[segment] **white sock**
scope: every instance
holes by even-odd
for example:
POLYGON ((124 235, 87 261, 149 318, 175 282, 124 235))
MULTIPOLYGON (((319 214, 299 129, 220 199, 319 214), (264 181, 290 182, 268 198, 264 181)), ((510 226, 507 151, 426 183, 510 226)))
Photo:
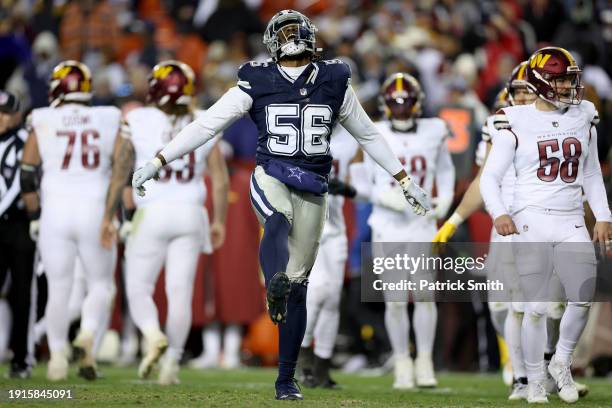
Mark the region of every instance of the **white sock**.
POLYGON ((491 310, 490 313, 492 323, 497 333, 500 337, 504 338, 504 329, 506 318, 508 314, 508 309, 504 309, 502 310, 491 310))
POLYGON ((408 344, 409 340, 409 328, 410 326, 408 314, 407 303, 403 302, 386 302, 385 313, 385 326, 390 340, 394 355, 397 356, 405 357, 409 356, 408 344))
POLYGON ((96 334, 100 329, 101 320, 104 320, 108 314, 111 306, 111 302, 114 292, 114 284, 111 276, 100 279, 89 280, 87 294, 83 302, 81 317, 81 328, 96 334))
MULTIPOLYGON (((193 288, 190 283, 176 282, 175 284, 166 287, 166 291, 168 300, 168 310, 165 328, 165 332, 168 339, 169 346, 168 349, 169 355, 178 360, 182 357, 183 349, 188 336, 191 325, 192 317, 192 298, 193 288)), ((168 285, 167 279, 165 284, 168 285)))
POLYGON ((157 308, 153 300, 153 297, 155 281, 151 282, 134 277, 130 278, 128 272, 127 285, 127 296, 130 314, 134 323, 139 330, 143 333, 147 332, 160 331, 157 308))
POLYGON ((546 343, 546 317, 544 313, 526 311, 523 319, 522 332, 522 346, 524 357, 526 371, 529 382, 544 379, 544 350, 546 343))
POLYGON ((47 275, 48 289, 47 306, 46 304, 45 314, 47 326, 47 337, 49 348, 51 352, 64 353, 68 338, 69 320, 67 314, 67 307, 66 300, 70 296, 73 276, 70 272, 69 274, 54 277, 47 275))
POLYGON ((207 359, 214 361, 218 361, 221 348, 221 336, 219 324, 215 322, 208 325, 203 329, 202 334, 202 339, 204 351, 203 356, 207 359))
POLYGON ((547 341, 545 351, 545 353, 554 353, 556 349, 559 338, 560 330, 560 325, 561 319, 557 319, 549 317, 548 316, 546 321, 547 333, 547 341))
POLYGON ((507 316, 505 323, 504 338, 508 346, 510 359, 511 363, 512 363, 513 373, 515 379, 527 377, 521 340, 522 326, 524 313, 510 310, 507 316))
POLYGON ((336 308, 329 308, 325 307, 321 311, 315 331, 315 341, 314 354, 323 359, 328 359, 332 357, 333 352, 338 331, 340 316, 339 310, 336 308))
POLYGON ((437 322, 437 307, 435 302, 415 302, 414 305, 413 322, 417 351, 418 356, 422 355, 431 356, 433 351, 437 322))
POLYGON ((226 326, 224 333, 223 345, 224 361, 239 364, 240 360, 240 349, 242 341, 242 329, 240 325, 235 324, 231 324, 226 326))
POLYGON ((570 364, 573 352, 588 320, 588 315, 590 308, 590 303, 579 303, 569 302, 561 320, 559 332, 560 332, 555 355, 555 359, 565 364, 570 364))
POLYGON ((313 343, 315 335, 315 329, 320 319, 320 315, 324 300, 324 293, 326 292, 325 288, 314 286, 308 288, 306 297, 307 319, 305 333, 300 347, 309 348, 313 343))

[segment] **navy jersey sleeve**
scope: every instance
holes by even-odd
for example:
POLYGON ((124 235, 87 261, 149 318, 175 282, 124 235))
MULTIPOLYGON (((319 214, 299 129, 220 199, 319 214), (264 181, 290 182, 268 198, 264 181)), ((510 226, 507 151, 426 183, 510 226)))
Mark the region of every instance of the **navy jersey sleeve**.
POLYGON ((237 85, 241 90, 245 92, 254 99, 257 93, 259 85, 266 83, 265 79, 266 69, 270 65, 266 62, 261 63, 254 61, 250 61, 241 66, 238 71, 238 80, 237 85))
POLYGON ((325 60, 321 62, 326 65, 326 67, 330 73, 331 80, 340 84, 346 89, 351 83, 351 77, 352 73, 349 65, 342 61, 338 59, 332 60, 325 60))

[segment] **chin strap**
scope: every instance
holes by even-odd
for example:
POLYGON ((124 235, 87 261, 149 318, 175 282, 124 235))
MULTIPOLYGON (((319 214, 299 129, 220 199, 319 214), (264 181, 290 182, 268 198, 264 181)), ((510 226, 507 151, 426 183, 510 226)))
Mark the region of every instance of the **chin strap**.
POLYGON ((415 119, 402 120, 398 120, 392 119, 391 122, 393 128, 400 131, 406 132, 414 128, 416 124, 414 120, 415 119))

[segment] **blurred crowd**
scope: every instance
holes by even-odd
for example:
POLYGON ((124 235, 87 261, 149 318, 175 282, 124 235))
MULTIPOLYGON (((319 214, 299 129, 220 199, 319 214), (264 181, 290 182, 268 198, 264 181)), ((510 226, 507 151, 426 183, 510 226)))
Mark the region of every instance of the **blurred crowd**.
MULTIPOLYGON (((444 106, 458 106, 473 113, 470 139, 472 148, 498 91, 503 88, 512 68, 540 47, 553 44, 570 50, 584 69, 583 80, 587 86, 586 98, 595 104, 600 114, 600 159, 605 160, 612 144, 612 2, 604 0, 504 0, 498 1, 434 0, 375 1, 371 0, 4 0, 0 2, 0 87, 20 96, 26 110, 47 105, 47 82, 53 67, 62 59, 77 59, 87 64, 93 72, 94 104, 125 107, 134 102, 143 103, 147 92, 147 78, 151 68, 160 60, 179 59, 190 65, 197 74, 198 105, 205 108, 236 82, 237 68, 247 60, 267 60, 268 55, 261 41, 266 22, 279 9, 292 8, 302 11, 311 18, 319 30, 317 37, 323 58, 341 58, 350 64, 353 74, 353 85, 366 110, 375 118, 379 113, 377 98, 381 81, 392 72, 407 71, 419 78, 426 93, 425 116, 437 115, 444 106)), ((224 135, 227 155, 248 161, 254 159, 255 137, 243 138, 244 133, 255 133, 252 124, 239 122, 224 135)), ((368 234, 358 227, 364 215, 356 208, 357 240, 368 234)), ((362 330, 359 335, 367 340, 368 333, 358 321, 362 330)), ((449 353, 461 344, 448 346, 449 353)))

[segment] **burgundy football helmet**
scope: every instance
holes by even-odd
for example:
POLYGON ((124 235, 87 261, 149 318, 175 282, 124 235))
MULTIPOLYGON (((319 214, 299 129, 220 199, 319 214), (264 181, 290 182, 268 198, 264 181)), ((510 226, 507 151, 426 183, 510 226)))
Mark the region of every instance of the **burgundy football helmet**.
POLYGON ((508 101, 511 106, 531 103, 535 100, 536 96, 528 85, 526 77, 526 69, 529 61, 523 61, 514 68, 509 79, 506 87, 508 95, 508 101))
POLYGON ((394 127, 398 128, 398 130, 406 130, 412 127, 414 119, 420 116, 422 112, 422 103, 424 98, 424 94, 418 81, 412 76, 406 73, 394 73, 385 80, 381 88, 379 99, 380 105, 387 118, 391 120, 394 127))
POLYGON ((63 102, 76 102, 87 103, 92 99, 91 88, 91 73, 88 67, 84 64, 80 62, 72 60, 67 60, 58 64, 53 70, 49 84, 49 93, 48 91, 50 105, 53 107, 57 106, 63 102))
POLYGON ((535 52, 529 59, 526 69, 526 78, 528 86, 535 94, 559 108, 580 104, 582 100, 584 92, 584 87, 581 83, 581 70, 571 54, 565 49, 558 47, 546 47, 535 52))
POLYGON ((170 106, 176 105, 183 106, 189 105, 194 94, 194 90, 195 76, 193 70, 186 64, 180 61, 174 60, 169 60, 158 63, 152 70, 148 81, 149 87, 146 103, 152 103, 160 107, 165 105, 170 106))

